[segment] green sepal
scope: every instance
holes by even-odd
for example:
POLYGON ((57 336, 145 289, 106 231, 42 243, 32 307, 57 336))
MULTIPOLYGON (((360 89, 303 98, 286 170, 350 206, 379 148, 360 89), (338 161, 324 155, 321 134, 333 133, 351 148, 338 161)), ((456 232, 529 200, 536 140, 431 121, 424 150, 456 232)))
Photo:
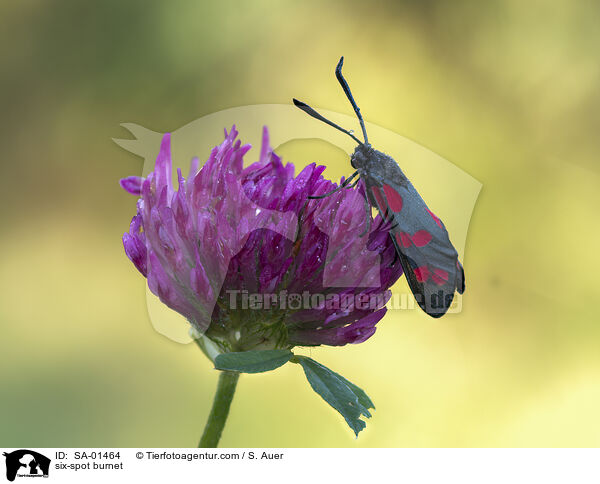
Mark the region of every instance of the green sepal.
POLYGON ((278 349, 274 350, 269 350, 222 353, 215 357, 215 368, 221 370, 235 371, 245 373, 259 373, 273 370, 285 364, 293 357, 293 353, 287 349, 278 349))
POLYGON ((371 400, 364 391, 340 375, 332 371, 309 357, 299 356, 295 356, 293 362, 299 363, 302 367, 309 383, 315 392, 319 394, 324 400, 343 416, 347 423, 357 436, 359 432, 365 428, 366 424, 360 417, 362 416, 369 418, 371 415, 368 409, 375 408, 371 400))

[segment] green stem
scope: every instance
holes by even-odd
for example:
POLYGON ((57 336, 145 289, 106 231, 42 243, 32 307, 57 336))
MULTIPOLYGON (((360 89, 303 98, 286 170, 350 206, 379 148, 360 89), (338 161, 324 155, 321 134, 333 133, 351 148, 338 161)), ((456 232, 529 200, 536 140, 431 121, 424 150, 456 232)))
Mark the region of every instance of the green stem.
POLYGON ((239 372, 221 371, 218 382, 216 393, 214 399, 212 408, 198 446, 200 448, 213 448, 217 447, 219 441, 228 416, 230 407, 239 377, 239 372))

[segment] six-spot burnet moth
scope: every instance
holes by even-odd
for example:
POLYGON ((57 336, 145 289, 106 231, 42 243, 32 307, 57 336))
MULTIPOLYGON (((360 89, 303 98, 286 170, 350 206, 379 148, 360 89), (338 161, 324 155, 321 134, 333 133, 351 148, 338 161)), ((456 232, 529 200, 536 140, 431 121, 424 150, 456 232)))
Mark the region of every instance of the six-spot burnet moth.
POLYGON ((377 208, 384 221, 391 223, 390 233, 409 285, 419 306, 429 315, 437 318, 445 314, 452 303, 455 291, 463 294, 465 287, 463 267, 459 261, 457 252, 449 239, 448 233, 443 223, 428 207, 392 157, 373 148, 369 143, 363 118, 350 90, 349 86, 342 74, 343 56, 336 67, 335 74, 354 110, 361 125, 364 142, 355 137, 352 132, 344 129, 322 116, 305 103, 293 99, 294 104, 311 116, 345 133, 359 143, 351 157, 351 166, 357 170, 333 191, 313 198, 322 198, 330 195, 340 189, 355 185, 359 180, 363 180, 367 203, 377 208), (349 185, 358 175, 359 179, 354 184, 349 185))

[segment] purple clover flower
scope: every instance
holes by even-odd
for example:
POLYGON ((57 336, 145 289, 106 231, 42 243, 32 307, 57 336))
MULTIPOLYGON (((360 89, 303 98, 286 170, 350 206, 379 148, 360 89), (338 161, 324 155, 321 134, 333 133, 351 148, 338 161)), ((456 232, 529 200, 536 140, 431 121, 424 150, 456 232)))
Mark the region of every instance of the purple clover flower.
POLYGON ((338 186, 322 177, 325 167, 310 164, 295 177, 293 164, 284 165, 269 145, 268 130, 264 128, 259 160, 244 169, 243 158, 251 147, 240 143, 234 126, 223 142, 213 149, 207 162, 199 171, 198 159, 193 159, 187 180, 178 169, 178 190, 172 186, 171 171, 170 134, 164 136, 154 170, 147 178, 129 177, 121 180, 121 186, 130 193, 140 196, 129 232, 124 234, 123 242, 127 256, 147 279, 150 289, 166 305, 186 317, 195 329, 215 342, 223 352, 259 349, 290 348, 296 345, 340 345, 363 342, 374 334, 376 325, 386 312, 385 304, 390 296, 389 287, 403 274, 387 229, 378 215, 371 223, 369 233, 364 234, 367 221, 363 187, 341 190, 323 199, 311 199, 307 197, 326 193, 338 186))

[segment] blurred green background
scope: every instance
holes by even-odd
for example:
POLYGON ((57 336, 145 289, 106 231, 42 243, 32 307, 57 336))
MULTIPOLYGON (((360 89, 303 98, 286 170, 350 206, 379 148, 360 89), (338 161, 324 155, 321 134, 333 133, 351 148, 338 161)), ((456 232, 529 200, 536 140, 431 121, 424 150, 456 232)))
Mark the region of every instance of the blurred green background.
MULTIPOLYGON (((128 136, 118 124, 130 121, 160 132, 174 130, 201 116, 230 107, 262 103, 288 103, 292 95, 333 111, 350 112, 331 72, 340 54, 347 57, 346 72, 367 120, 404 135, 440 154, 484 184, 470 224, 464 263, 468 281, 462 312, 436 321, 418 312, 387 314, 374 337, 362 345, 304 351, 366 389, 378 408, 357 440, 340 417, 309 389, 299 368, 290 364, 271 374, 242 376, 222 446, 308 447, 319 446, 600 446, 600 336, 598 309, 600 168, 598 163, 600 7, 593 1, 383 2, 117 2, 25 1, 0 3, 1 104, 0 243, 0 445, 5 447, 84 446, 195 446, 209 410, 218 375, 196 347, 174 343, 153 330, 147 315, 144 281, 124 255, 120 239, 134 212, 134 198, 119 189, 118 178, 140 172, 142 161, 114 144, 110 138, 128 136)), ((329 174, 334 178, 351 170, 342 159, 329 174)))

